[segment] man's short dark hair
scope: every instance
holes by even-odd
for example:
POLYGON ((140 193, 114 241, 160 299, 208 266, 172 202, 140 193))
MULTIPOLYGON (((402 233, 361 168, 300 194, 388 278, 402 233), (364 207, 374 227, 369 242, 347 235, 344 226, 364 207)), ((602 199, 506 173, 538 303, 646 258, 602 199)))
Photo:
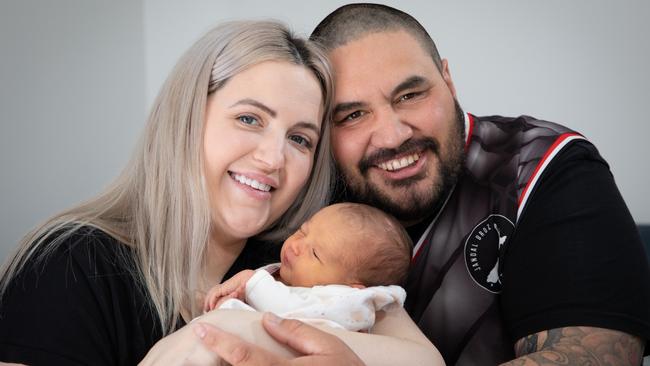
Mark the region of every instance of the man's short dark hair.
POLYGON ((366 3, 357 3, 342 6, 332 12, 319 23, 309 38, 320 43, 329 51, 369 34, 387 31, 395 31, 404 30, 416 39, 427 53, 429 53, 438 69, 442 70, 441 59, 435 44, 423 26, 414 18, 410 15, 397 9, 385 5, 366 3))

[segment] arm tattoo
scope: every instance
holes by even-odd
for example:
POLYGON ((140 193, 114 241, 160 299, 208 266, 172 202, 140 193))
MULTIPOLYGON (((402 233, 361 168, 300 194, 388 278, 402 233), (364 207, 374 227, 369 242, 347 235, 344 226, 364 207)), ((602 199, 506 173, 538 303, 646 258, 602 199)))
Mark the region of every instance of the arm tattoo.
POLYGON ((541 366, 546 365, 587 365, 591 366, 604 365, 641 365, 644 346, 642 340, 637 337, 621 332, 607 329, 591 327, 567 327, 544 331, 524 337, 515 343, 515 352, 518 358, 503 365, 541 366))

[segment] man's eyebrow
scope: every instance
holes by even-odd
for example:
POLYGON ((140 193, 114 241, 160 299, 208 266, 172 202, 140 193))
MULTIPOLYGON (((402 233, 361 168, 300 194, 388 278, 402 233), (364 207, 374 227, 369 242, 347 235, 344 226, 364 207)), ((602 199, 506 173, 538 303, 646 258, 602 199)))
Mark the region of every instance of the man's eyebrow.
POLYGON ((339 113, 361 108, 366 105, 364 104, 366 103, 358 102, 348 102, 344 103, 340 103, 335 106, 333 110, 333 115, 335 115, 339 113))
POLYGON ((394 96, 406 90, 424 85, 429 84, 429 81, 425 78, 417 75, 413 75, 408 78, 395 87, 390 95, 394 96))
MULTIPOLYGON (((421 76, 414 75, 409 77, 394 88, 391 93, 391 97, 396 95, 402 92, 402 91, 421 86, 430 84, 429 80, 421 76)), ((337 115, 339 113, 357 109, 364 107, 366 104, 362 102, 354 101, 356 102, 348 102, 336 104, 333 110, 333 115, 337 115)))
POLYGON ((260 102, 253 99, 247 98, 240 100, 230 106, 231 108, 240 105, 250 105, 258 108, 264 111, 272 117, 274 118, 277 116, 277 112, 269 107, 260 102))

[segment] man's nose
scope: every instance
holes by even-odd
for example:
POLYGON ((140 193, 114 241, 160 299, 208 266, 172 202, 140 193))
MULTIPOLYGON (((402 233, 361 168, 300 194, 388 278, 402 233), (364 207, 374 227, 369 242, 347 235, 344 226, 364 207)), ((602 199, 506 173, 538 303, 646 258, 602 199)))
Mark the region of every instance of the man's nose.
POLYGON ((400 118, 399 114, 395 112, 392 108, 385 108, 375 113, 377 119, 373 125, 374 129, 372 132, 371 141, 371 145, 376 148, 384 148, 393 149, 398 147, 413 136, 413 129, 408 123, 400 118))

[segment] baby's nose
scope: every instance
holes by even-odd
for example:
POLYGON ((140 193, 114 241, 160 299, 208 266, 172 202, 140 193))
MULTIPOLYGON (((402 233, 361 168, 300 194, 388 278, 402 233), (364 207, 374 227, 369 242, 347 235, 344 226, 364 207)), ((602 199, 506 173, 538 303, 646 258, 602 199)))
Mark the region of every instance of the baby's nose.
POLYGON ((295 256, 299 256, 301 251, 301 247, 300 240, 294 240, 290 242, 289 248, 295 256))

